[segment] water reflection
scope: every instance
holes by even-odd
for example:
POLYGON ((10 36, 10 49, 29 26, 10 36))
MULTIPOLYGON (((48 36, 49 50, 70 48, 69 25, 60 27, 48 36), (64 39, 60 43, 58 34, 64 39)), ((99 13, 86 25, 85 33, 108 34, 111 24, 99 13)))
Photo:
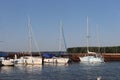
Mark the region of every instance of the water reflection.
POLYGON ((120 76, 119 71, 120 73, 120 63, 118 62, 108 62, 110 63, 96 64, 90 64, 92 65, 77 63, 79 64, 71 64, 67 65, 57 64, 58 65, 54 64, 50 64, 38 65, 18 65, 13 67, 9 66, 6 66, 0 67, 0 80, 96 80, 96 78, 100 76, 105 80, 119 80, 120 76))
POLYGON ((14 67, 12 66, 4 66, 0 67, 0 73, 8 74, 13 71, 14 71, 14 67))

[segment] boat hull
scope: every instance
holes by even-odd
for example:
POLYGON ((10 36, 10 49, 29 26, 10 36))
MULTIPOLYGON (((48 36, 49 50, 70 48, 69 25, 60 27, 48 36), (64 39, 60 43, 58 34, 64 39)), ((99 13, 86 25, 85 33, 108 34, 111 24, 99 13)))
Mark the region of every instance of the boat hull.
POLYGON ((14 66, 15 65, 14 61, 8 60, 2 60, 1 63, 3 66, 14 66))
POLYGON ((27 57, 29 58, 25 59, 25 64, 30 65, 42 65, 42 58, 38 57, 27 57))
POLYGON ((79 57, 79 58, 81 62, 90 63, 100 63, 104 62, 104 59, 100 57, 89 56, 85 56, 83 57, 79 57))
POLYGON ((64 64, 68 63, 69 58, 62 58, 56 57, 54 58, 48 58, 44 59, 44 63, 53 63, 64 64))

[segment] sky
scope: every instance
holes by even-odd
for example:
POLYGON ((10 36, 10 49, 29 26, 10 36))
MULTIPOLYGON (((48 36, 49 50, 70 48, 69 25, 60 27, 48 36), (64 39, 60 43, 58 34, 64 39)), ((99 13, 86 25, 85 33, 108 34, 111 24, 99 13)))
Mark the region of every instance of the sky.
MULTIPOLYGON (((28 25, 28 16, 30 17, 33 35, 35 39, 33 40, 32 49, 34 51, 58 51, 59 49, 59 37, 60 31, 59 33, 60 27, 60 19, 62 22, 62 24, 64 32, 67 48, 74 47, 79 47, 86 46, 87 39, 86 37, 86 33, 87 17, 88 15, 89 31, 89 36, 90 36, 89 40, 90 46, 120 46, 120 36, 119 38, 120 30, 120 0, 0 0, 0 51, 29 51, 29 37, 27 25, 28 25), (36 46, 35 44, 37 44, 37 48, 36 46)), ((62 46, 64 47, 63 43, 62 46)))

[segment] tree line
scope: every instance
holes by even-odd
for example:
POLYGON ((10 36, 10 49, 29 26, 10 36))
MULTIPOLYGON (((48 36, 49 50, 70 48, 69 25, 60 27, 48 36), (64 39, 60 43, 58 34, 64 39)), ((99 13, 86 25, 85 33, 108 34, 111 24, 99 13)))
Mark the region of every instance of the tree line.
MULTIPOLYGON (((102 53, 120 53, 120 46, 113 46, 111 47, 89 47, 89 51, 93 52, 102 53)), ((70 53, 86 53, 87 52, 87 48, 85 47, 73 47, 71 48, 67 48, 67 52, 70 53)))

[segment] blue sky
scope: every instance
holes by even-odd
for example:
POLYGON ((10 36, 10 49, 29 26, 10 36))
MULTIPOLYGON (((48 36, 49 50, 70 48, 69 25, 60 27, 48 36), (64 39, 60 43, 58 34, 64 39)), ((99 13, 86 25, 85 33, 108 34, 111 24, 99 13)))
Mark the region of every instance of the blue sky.
MULTIPOLYGON (((119 45, 120 47, 120 36, 119 38, 120 30, 120 4, 119 6, 120 1, 118 0, 0 0, 0 41, 4 41, 0 43, 0 51, 28 51, 29 49, 29 44, 27 24, 27 16, 29 16, 31 20, 32 29, 38 45, 41 52, 42 51, 56 51, 58 50, 59 42, 59 33, 60 19, 62 19, 62 24, 64 29, 64 33, 66 40, 67 47, 77 47, 86 46, 86 19, 87 15, 89 17, 90 35, 90 45, 93 46, 98 46, 97 36, 98 37, 99 35, 99 42, 100 46, 110 46, 119 45), (98 28, 95 26, 98 25, 98 28)), ((35 46, 33 43, 33 51, 38 51, 35 46)))

